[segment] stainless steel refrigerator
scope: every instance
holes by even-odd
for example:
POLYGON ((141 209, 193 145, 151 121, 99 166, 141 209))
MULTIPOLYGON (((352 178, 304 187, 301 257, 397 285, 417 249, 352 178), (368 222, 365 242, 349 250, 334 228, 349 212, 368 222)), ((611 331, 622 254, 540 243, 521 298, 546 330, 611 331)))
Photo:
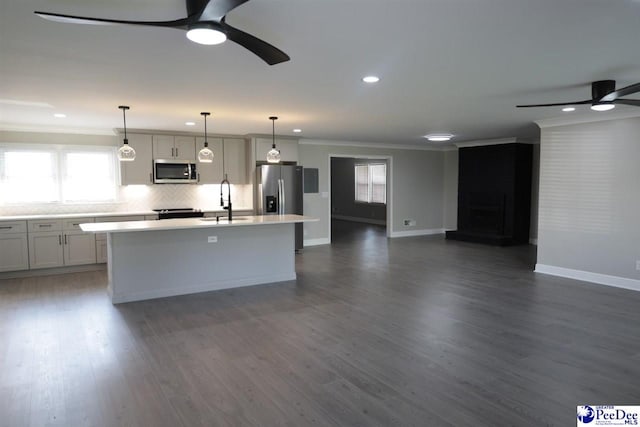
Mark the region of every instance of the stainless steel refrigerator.
MULTIPOLYGON (((262 215, 294 214, 303 215, 303 170, 302 166, 289 165, 259 165, 256 171, 257 203, 257 214, 262 215)), ((301 250, 303 246, 303 224, 298 222, 295 226, 295 250, 301 250)))

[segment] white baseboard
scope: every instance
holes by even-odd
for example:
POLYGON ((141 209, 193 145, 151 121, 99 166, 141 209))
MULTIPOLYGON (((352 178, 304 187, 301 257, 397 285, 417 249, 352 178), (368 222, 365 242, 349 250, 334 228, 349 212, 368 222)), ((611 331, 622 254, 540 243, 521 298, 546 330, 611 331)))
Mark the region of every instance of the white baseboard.
POLYGON ((403 237, 422 236, 427 235, 444 234, 445 230, 442 228, 438 229, 425 229, 415 230, 393 231, 391 232, 389 237, 394 238, 403 237))
POLYGON ((530 238, 529 240, 529 244, 533 245, 537 245, 538 243, 538 239, 536 238, 530 238))
POLYGON ((633 279, 578 270, 541 264, 536 264, 535 272, 584 281, 615 287, 638 291, 640 291, 640 280, 633 279))
POLYGON ((316 239, 307 239, 303 241, 303 246, 306 247, 322 245, 330 244, 331 243, 329 238, 318 238, 316 239))
POLYGON ((356 222, 367 223, 377 225, 386 225, 386 221, 373 219, 356 217, 340 215, 332 214, 331 218, 334 219, 347 221, 356 222))

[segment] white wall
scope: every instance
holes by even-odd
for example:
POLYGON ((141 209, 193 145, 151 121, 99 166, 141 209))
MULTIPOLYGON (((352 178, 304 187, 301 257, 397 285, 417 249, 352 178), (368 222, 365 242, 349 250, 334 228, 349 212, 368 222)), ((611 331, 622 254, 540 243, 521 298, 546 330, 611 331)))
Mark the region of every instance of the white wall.
MULTIPOLYGON (((117 202, 113 203, 85 204, 40 204, 0 205, 0 216, 24 215, 33 214, 48 214, 102 212, 132 212, 149 211, 153 209, 186 207, 207 210, 220 210, 220 185, 159 184, 157 185, 119 186, 117 196, 117 202)), ((0 144, 12 143, 27 144, 82 145, 120 146, 122 140, 114 136, 30 132, 0 131, 0 144)), ((232 202, 235 209, 252 208, 252 185, 234 185, 232 189, 232 202)))
POLYGON ((640 290, 640 271, 636 270, 636 263, 640 256, 640 118, 632 118, 568 125, 541 125, 540 179, 537 271, 632 288, 640 290))
POLYGON ((348 142, 302 140, 299 149, 299 164, 305 167, 318 168, 320 194, 304 194, 304 214, 320 218, 319 222, 305 223, 305 241, 316 243, 328 243, 330 236, 329 209, 330 202, 329 187, 329 155, 356 157, 391 157, 388 166, 391 172, 388 192, 388 202, 392 203, 392 211, 387 220, 392 236, 435 233, 443 230, 444 151, 413 150, 382 148, 374 148, 362 146, 350 146, 348 142), (406 226, 402 223, 404 219, 416 220, 416 226, 406 226))

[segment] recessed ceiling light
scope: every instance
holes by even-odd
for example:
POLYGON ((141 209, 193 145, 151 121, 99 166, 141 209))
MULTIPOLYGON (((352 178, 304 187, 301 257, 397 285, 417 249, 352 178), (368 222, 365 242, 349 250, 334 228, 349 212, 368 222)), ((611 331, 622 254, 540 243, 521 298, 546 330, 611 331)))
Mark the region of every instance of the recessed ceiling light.
POLYGON ((610 103, 603 103, 601 104, 595 104, 591 106, 591 108, 592 110, 601 112, 603 111, 607 111, 615 108, 615 105, 610 103))
POLYGON ((571 112, 575 111, 575 107, 566 107, 561 109, 563 110, 561 111, 566 112, 571 112))
POLYGON ((375 83, 380 81, 379 77, 371 75, 370 76, 366 76, 362 78, 362 81, 366 83, 375 83))
POLYGON ((60 113, 56 113, 52 115, 55 117, 58 118, 66 118, 66 114, 60 113))
POLYGON ((297 133, 301 133, 302 131, 302 130, 297 128, 292 130, 294 131, 292 132, 297 133))
POLYGON ((423 136, 430 141, 435 142, 443 142, 451 140, 454 136, 451 134, 430 134, 428 135, 423 136))
POLYGON ((195 122, 189 121, 188 121, 184 123, 186 124, 184 125, 189 126, 195 126, 195 122))
POLYGON ((215 45, 223 43, 227 39, 226 35, 222 32, 211 28, 203 27, 191 28, 193 29, 188 30, 186 35, 188 39, 196 43, 207 45, 215 45))

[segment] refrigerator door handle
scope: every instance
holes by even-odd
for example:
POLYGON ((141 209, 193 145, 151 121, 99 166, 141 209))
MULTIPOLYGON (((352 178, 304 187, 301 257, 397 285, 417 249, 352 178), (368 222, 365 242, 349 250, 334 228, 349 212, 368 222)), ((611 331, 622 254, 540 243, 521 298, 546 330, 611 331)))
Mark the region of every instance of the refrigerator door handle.
POLYGON ((282 187, 281 194, 282 192, 281 197, 282 203, 281 214, 285 214, 286 212, 286 206, 285 187, 285 183, 284 179, 281 179, 281 185, 282 187))

